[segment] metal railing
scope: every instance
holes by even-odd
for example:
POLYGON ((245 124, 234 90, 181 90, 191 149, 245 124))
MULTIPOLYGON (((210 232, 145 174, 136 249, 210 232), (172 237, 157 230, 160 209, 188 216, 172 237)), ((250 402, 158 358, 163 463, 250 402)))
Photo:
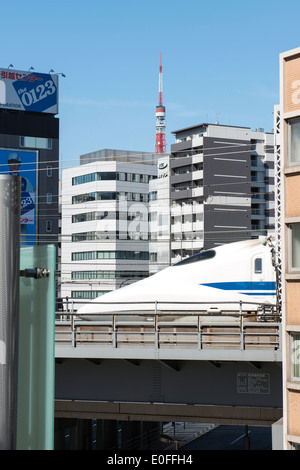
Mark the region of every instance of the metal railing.
POLYGON ((280 348, 280 319, 277 315, 274 307, 262 308, 257 311, 245 312, 241 303, 237 309, 220 310, 213 312, 206 310, 178 310, 178 303, 176 311, 166 311, 155 306, 154 310, 111 313, 91 314, 80 313, 80 317, 76 312, 64 312, 57 315, 55 328, 56 344, 63 345, 68 345, 74 348, 89 345, 106 346, 114 348, 135 347, 162 349, 163 348, 194 348, 198 349, 213 348, 249 349, 264 348, 276 350, 280 348))

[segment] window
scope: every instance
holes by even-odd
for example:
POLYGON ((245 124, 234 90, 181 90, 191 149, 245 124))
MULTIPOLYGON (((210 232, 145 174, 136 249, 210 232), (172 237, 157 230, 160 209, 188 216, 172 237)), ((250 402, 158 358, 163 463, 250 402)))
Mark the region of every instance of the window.
POLYGON ((149 202, 149 195, 146 193, 141 193, 141 201, 144 202, 149 202))
POLYGON ((51 232, 52 230, 52 221, 50 220, 46 220, 46 230, 47 232, 51 232))
POLYGON ((47 168, 47 177, 52 177, 52 166, 48 165, 47 168))
POLYGON ((116 199, 116 193, 114 192, 92 192, 94 193, 89 193, 77 195, 72 197, 72 204, 77 204, 91 201, 100 200, 112 200, 116 199))
POLYGON ((157 262, 158 258, 157 254, 156 252, 152 252, 151 254, 150 252, 150 262, 157 262))
POLYGON ((151 191, 149 195, 150 197, 150 201, 158 200, 157 199, 157 191, 151 191))
POLYGON ((132 200, 135 201, 140 201, 140 194, 138 193, 132 193, 132 200))
POLYGON ((72 261, 79 261, 86 260, 97 259, 97 253, 96 251, 92 251, 90 252, 78 252, 72 253, 72 261))
POLYGON ((52 204, 52 193, 47 193, 46 198, 47 205, 48 204, 52 204))
POLYGON ((20 139, 20 146, 26 148, 33 148, 48 149, 52 149, 52 139, 48 138, 32 137, 21 136, 20 139))
POLYGON ((291 335, 291 363, 292 379, 296 380, 300 380, 300 333, 296 333, 291 335))
POLYGON ((95 173, 84 174, 86 175, 81 175, 72 178, 72 185, 75 185, 87 183, 94 181, 107 180, 117 180, 119 175, 115 172, 93 172, 95 173))
POLYGON ((130 278, 141 279, 149 276, 147 272, 141 271, 107 271, 109 270, 104 271, 74 271, 70 274, 72 279, 125 279, 130 278))
POLYGON ((88 291, 72 291, 71 294, 71 298, 80 299, 89 299, 93 298, 93 299, 103 295, 110 291, 96 291, 90 290, 88 291))
POLYGON ((117 179, 120 181, 126 181, 126 173, 122 172, 118 172, 117 175, 117 179))
POLYGON ((291 236, 291 257, 290 261, 292 270, 300 270, 300 223, 290 224, 291 236))
POLYGON ((150 222, 157 221, 157 212, 150 212, 149 215, 149 220, 150 222))
POLYGON ((255 262, 254 270, 256 274, 261 273, 262 273, 262 258, 257 258, 256 257, 255 262))
POLYGON ((291 165, 300 164, 300 118, 296 118, 298 119, 293 119, 288 121, 288 154, 289 164, 291 165))
POLYGON ((72 185, 84 184, 85 183, 91 182, 96 180, 96 173, 89 173, 91 174, 81 175, 72 178, 72 185))
POLYGON ((96 231, 90 231, 92 232, 88 232, 76 233, 72 234, 72 242, 90 241, 98 239, 96 231))
POLYGON ((95 259, 117 259, 137 261, 149 261, 149 253, 146 251, 79 251, 72 254, 72 261, 81 261, 95 259))
POLYGON ((194 255, 190 256, 190 257, 179 262, 173 265, 176 266, 193 263, 199 261, 213 258, 216 254, 215 250, 206 250, 208 251, 203 251, 194 255))
POLYGON ((96 220, 101 220, 105 218, 113 218, 117 217, 114 214, 116 213, 112 213, 107 211, 97 211, 93 212, 83 213, 72 215, 72 223, 76 223, 81 222, 96 220))
POLYGON ((72 197, 72 204, 78 204, 87 202, 91 201, 102 200, 120 200, 125 198, 128 201, 139 201, 148 202, 148 193, 133 193, 127 192, 129 193, 119 192, 91 192, 93 193, 80 194, 72 197))

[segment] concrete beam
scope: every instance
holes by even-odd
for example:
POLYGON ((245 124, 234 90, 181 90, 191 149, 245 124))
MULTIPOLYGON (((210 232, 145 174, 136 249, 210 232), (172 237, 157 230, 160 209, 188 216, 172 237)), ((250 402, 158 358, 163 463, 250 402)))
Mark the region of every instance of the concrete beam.
POLYGON ((241 424, 250 425, 270 425, 279 420, 282 416, 282 409, 270 407, 251 407, 231 406, 189 405, 173 404, 145 403, 107 402, 64 400, 55 400, 55 418, 99 419, 137 421, 175 421, 197 422, 233 425, 241 424))
POLYGON ((68 345, 59 345, 55 344, 55 356, 56 360, 85 358, 100 359, 116 359, 145 360, 175 361, 181 360, 202 361, 236 361, 258 363, 262 361, 269 362, 281 363, 282 359, 282 355, 280 350, 275 350, 271 348, 267 349, 262 348, 245 350, 235 349, 226 349, 222 348, 218 349, 200 349, 178 348, 170 349, 143 347, 134 347, 114 348, 109 346, 101 347, 100 345, 78 346, 74 348, 68 345))

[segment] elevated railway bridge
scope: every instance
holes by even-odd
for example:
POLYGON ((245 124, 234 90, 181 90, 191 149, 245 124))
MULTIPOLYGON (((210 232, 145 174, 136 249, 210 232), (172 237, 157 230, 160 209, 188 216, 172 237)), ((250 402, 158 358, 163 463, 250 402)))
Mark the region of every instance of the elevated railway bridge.
POLYGON ((140 312, 133 304, 130 311, 97 315, 78 315, 72 311, 59 312, 56 316, 55 335, 55 396, 56 438, 65 433, 66 428, 76 429, 76 448, 88 445, 78 443, 88 433, 86 427, 95 419, 99 424, 99 432, 104 436, 114 436, 112 442, 106 443, 106 448, 115 448, 119 445, 116 430, 116 423, 122 422, 128 439, 141 434, 141 428, 155 430, 162 422, 192 422, 220 424, 271 425, 282 418, 281 323, 275 307, 262 308, 254 312, 244 311, 242 304, 207 310, 205 304, 182 310, 180 305, 172 312, 164 310, 164 305, 155 303, 140 312))

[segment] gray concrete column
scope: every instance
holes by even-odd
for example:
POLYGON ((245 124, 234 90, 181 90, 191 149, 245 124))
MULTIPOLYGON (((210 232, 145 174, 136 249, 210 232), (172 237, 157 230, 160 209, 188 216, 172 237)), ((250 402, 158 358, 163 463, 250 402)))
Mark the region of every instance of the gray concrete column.
POLYGON ((281 419, 274 423, 273 423, 271 428, 272 434, 272 450, 284 450, 283 441, 283 418, 281 418, 281 419))
POLYGON ((142 422, 138 421, 122 421, 121 445, 121 449, 141 449, 142 424, 142 422))
POLYGON ((159 440, 159 438, 162 433, 162 426, 160 422, 151 422, 146 421, 142 423, 142 435, 141 446, 141 450, 145 450, 150 449, 151 451, 151 444, 154 442, 159 440))
POLYGON ((17 427, 17 395, 18 361, 19 296, 20 268, 20 236, 21 178, 9 175, 0 175, 0 289, 0 450, 12 450, 16 449, 17 427))
POLYGON ((118 422, 113 420, 97 420, 96 435, 96 450, 107 450, 118 449, 118 422))
POLYGON ((93 443, 92 426, 92 420, 81 419, 77 419, 75 425, 70 427, 69 442, 69 450, 92 450, 93 443))
POLYGON ((142 450, 151 449, 151 444, 156 441, 158 442, 161 431, 161 423, 157 422, 127 421, 122 421, 122 449, 129 449, 142 450))
POLYGON ((67 450, 66 435, 69 434, 69 430, 71 427, 76 425, 76 421, 75 419, 63 418, 55 418, 54 423, 54 450, 67 450))

